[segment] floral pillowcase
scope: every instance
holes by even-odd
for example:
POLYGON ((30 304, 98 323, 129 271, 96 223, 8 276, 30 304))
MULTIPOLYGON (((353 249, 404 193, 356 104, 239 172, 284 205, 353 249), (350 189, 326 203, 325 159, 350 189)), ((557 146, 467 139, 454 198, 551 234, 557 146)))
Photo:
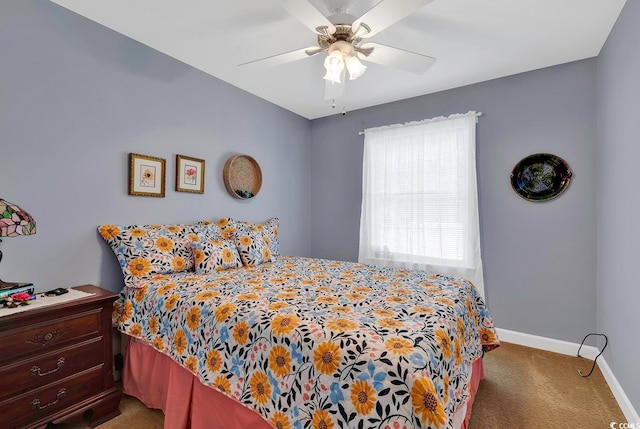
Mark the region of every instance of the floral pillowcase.
POLYGON ((236 221, 229 217, 218 220, 216 224, 220 233, 225 239, 235 241, 238 246, 236 236, 239 232, 246 233, 247 230, 261 235, 261 238, 269 248, 273 261, 279 254, 278 230, 280 225, 279 217, 273 218, 263 223, 253 223, 245 221, 236 221))
POLYGON ((136 288, 144 285, 146 279, 156 274, 167 274, 192 270, 194 266, 194 258, 189 240, 198 234, 194 225, 138 225, 128 226, 107 224, 98 227, 99 233, 109 245, 117 258, 124 276, 125 286, 136 288))
POLYGON ((212 272, 217 271, 241 267, 243 265, 234 242, 227 240, 221 235, 217 226, 209 223, 201 222, 198 233, 191 237, 190 241, 194 256, 195 262, 195 270, 197 274, 208 274, 212 272))
POLYGON ((194 224, 162 225, 134 225, 130 226, 107 224, 98 227, 99 233, 109 245, 117 258, 123 273, 125 286, 135 288, 143 287, 152 276, 158 274, 168 274, 193 270, 201 274, 227 269, 241 267, 242 265, 253 266, 266 262, 275 261, 279 251, 278 235, 279 219, 275 217, 264 223, 239 222, 229 218, 222 218, 216 223, 205 221, 194 224))
POLYGON ((243 265, 248 266, 256 266, 266 262, 271 262, 276 260, 276 255, 272 253, 270 246, 271 242, 268 236, 263 232, 252 229, 243 225, 239 225, 234 236, 236 246, 242 260, 243 265))

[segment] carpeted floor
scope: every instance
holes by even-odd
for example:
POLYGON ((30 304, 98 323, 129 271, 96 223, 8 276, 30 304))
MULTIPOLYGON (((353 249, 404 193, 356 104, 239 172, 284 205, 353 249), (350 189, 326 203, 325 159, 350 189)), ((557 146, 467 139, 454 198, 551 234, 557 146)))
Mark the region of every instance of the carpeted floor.
MULTIPOLYGON (((119 408, 122 414, 96 427, 103 429, 162 429, 164 424, 164 417, 162 411, 158 410, 153 410, 146 407, 139 401, 135 398, 127 395, 123 395, 119 408)), ((80 422, 71 424, 49 424, 45 429, 90 429, 88 422, 80 422)))
POLYGON ((587 374, 591 368, 592 361, 581 358, 553 353, 507 343, 503 343, 500 347, 486 354, 484 358, 485 370, 485 378, 480 384, 474 405, 469 429, 487 429, 510 428, 543 429, 567 428, 598 429, 609 428, 611 422, 625 422, 626 420, 598 367, 594 371, 590 377, 584 378, 578 374, 578 369, 587 374))
MULTIPOLYGON (((626 422, 623 415, 597 366, 590 377, 584 379, 576 371, 587 373, 591 367, 591 361, 585 359, 548 352, 506 343, 485 355, 485 379, 481 382, 474 406, 469 429, 566 429, 570 428, 591 429, 602 429, 610 427, 610 422, 626 422)), ((163 427, 163 412, 148 409, 134 398, 125 395, 120 405, 121 415, 99 426, 100 429, 155 429, 163 427)), ((88 424, 79 423, 63 425, 50 425, 51 429, 88 429, 88 424)))

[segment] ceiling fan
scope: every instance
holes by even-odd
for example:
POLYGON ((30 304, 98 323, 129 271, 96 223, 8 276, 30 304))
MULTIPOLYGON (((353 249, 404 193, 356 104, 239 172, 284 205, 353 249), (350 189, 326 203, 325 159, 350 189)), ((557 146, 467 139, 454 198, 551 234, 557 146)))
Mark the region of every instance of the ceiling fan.
POLYGON ((418 10, 434 0, 381 0, 359 18, 355 17, 347 12, 354 0, 323 0, 331 14, 327 18, 307 0, 275 0, 286 10, 317 35, 318 46, 308 47, 244 63, 240 66, 249 65, 272 66, 291 62, 316 55, 322 52, 328 52, 323 64, 326 71, 325 99, 334 99, 342 95, 347 71, 351 81, 364 74, 366 67, 360 60, 393 67, 419 74, 426 72, 435 62, 435 58, 382 44, 364 41, 418 10))

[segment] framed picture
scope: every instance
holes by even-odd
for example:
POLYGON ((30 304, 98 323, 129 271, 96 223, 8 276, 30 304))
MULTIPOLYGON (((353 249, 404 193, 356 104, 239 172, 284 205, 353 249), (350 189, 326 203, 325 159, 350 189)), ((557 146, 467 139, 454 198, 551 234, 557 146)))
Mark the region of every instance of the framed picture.
POLYGON ((165 159, 132 153, 129 153, 129 195, 144 196, 165 197, 165 159))
POLYGON ((204 193, 205 160, 181 155, 176 155, 176 186, 175 190, 179 192, 204 193))

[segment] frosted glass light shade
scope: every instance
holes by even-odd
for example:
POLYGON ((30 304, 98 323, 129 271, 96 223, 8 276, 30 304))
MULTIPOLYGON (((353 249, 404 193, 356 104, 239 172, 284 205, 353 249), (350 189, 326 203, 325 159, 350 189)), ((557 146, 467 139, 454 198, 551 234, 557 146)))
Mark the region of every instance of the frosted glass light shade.
POLYGON ((344 61, 343 54, 339 51, 335 51, 328 54, 324 62, 324 66, 326 70, 326 75, 325 73, 324 79, 328 80, 334 83, 340 83, 340 76, 344 68, 344 61))
POLYGON ((355 80, 364 73, 367 67, 362 64, 357 57, 351 56, 346 60, 346 64, 348 72, 349 72, 350 80, 355 80))

